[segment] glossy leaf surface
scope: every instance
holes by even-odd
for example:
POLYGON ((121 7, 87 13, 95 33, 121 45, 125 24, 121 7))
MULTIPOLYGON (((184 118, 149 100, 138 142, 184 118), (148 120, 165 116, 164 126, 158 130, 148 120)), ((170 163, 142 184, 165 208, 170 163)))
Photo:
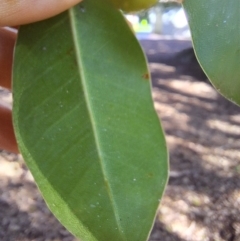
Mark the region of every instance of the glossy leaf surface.
POLYGON ((76 236, 83 241, 146 241, 154 219, 155 214, 166 183, 168 167, 165 139, 151 100, 149 76, 145 58, 137 41, 120 13, 102 1, 86 0, 83 3, 56 17, 48 20, 24 26, 20 30, 15 53, 13 86, 14 102, 13 115, 16 134, 20 149, 48 205, 57 218, 76 236))
POLYGON ((183 4, 187 14, 192 35, 194 46, 198 60, 209 78, 219 92, 232 101, 240 105, 240 0, 234 0, 229 1, 221 0, 203 0, 199 1, 193 0, 184 0, 183 4))

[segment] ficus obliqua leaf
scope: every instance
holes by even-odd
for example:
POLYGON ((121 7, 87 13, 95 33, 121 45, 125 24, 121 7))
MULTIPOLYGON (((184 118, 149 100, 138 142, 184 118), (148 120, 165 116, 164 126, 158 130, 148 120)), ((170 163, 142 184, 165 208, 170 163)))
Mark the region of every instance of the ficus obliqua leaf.
POLYGON ((152 103, 148 70, 143 52, 120 12, 114 9, 104 1, 86 0, 79 5, 51 19, 21 27, 19 33, 15 52, 13 82, 14 105, 13 110, 14 126, 20 150, 37 183, 50 209, 61 222, 77 237, 84 241, 142 241, 146 240, 154 220, 155 214, 167 180, 168 165, 165 139, 152 103))
POLYGON ((184 0, 183 5, 187 14, 192 35, 194 46, 198 60, 209 78, 218 91, 230 100, 240 105, 240 23, 239 19, 240 13, 240 4, 239 0, 226 1, 224 0, 203 0, 199 1, 191 0, 184 0))

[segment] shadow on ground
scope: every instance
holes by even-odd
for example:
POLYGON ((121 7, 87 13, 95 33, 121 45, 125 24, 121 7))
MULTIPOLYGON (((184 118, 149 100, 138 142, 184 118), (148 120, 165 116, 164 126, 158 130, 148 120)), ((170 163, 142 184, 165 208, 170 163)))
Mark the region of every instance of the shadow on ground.
POLYGON ((29 171, 28 171, 21 158, 12 154, 2 152, 0 156, 0 167, 1 165, 0 174, 0 240, 3 241, 66 241, 72 241, 76 240, 53 216, 47 207, 40 194, 35 184, 29 171))
MULTIPOLYGON (((161 118, 170 152, 170 164, 171 168, 169 183, 158 213, 149 241, 240 241, 240 108, 220 96, 212 87, 197 63, 192 51, 190 41, 182 40, 165 40, 142 40, 141 43, 147 54, 152 75, 153 95, 157 112, 161 118)), ((31 176, 19 157, 2 152, 0 156, 0 241, 71 241, 75 240, 58 222, 49 211, 37 190, 31 176)))
POLYGON ((171 240, 175 241, 186 240, 194 241, 203 240, 240 241, 240 108, 224 98, 215 91, 198 64, 189 41, 164 40, 160 41, 152 40, 145 41, 141 43, 147 54, 152 75, 153 95, 156 109, 162 121, 163 127, 166 133, 168 145, 170 150, 170 164, 171 168, 169 184, 159 210, 159 215, 150 240, 171 240))

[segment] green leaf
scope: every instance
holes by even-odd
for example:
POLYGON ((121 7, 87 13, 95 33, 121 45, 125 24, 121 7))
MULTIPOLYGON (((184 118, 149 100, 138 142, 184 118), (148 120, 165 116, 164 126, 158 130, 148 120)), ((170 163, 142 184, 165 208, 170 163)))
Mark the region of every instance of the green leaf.
POLYGON ((193 43, 198 60, 209 78, 218 91, 230 100, 240 105, 240 0, 234 0, 230 1, 222 0, 185 0, 183 4, 187 14, 192 35, 193 43))
POLYGON ((15 53, 13 85, 14 104, 13 115, 16 134, 20 150, 37 183, 50 209, 61 222, 77 237, 84 241, 142 241, 147 239, 167 180, 168 166, 166 145, 163 133, 153 106, 146 62, 142 51, 134 35, 129 28, 121 13, 99 0, 86 0, 82 3, 52 19, 24 26, 20 30, 15 53))

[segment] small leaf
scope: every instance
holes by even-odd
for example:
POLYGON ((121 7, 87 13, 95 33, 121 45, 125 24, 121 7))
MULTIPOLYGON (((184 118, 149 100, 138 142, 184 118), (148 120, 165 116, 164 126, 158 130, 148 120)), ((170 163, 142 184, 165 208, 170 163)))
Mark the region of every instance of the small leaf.
POLYGON ((184 0, 183 4, 187 14, 192 35, 193 43, 198 60, 209 78, 218 91, 230 100, 240 105, 240 20, 240 4, 239 0, 226 1, 224 0, 184 0))
POLYGON ((121 14, 103 1, 85 0, 84 2, 54 18, 44 21, 24 26, 20 29, 15 53, 13 86, 14 104, 13 113, 15 130, 20 150, 38 185, 49 207, 58 219, 77 237, 84 241, 143 241, 147 239, 161 197, 167 180, 168 165, 165 139, 152 103, 149 80, 145 80, 148 72, 144 55, 138 43, 121 14))

